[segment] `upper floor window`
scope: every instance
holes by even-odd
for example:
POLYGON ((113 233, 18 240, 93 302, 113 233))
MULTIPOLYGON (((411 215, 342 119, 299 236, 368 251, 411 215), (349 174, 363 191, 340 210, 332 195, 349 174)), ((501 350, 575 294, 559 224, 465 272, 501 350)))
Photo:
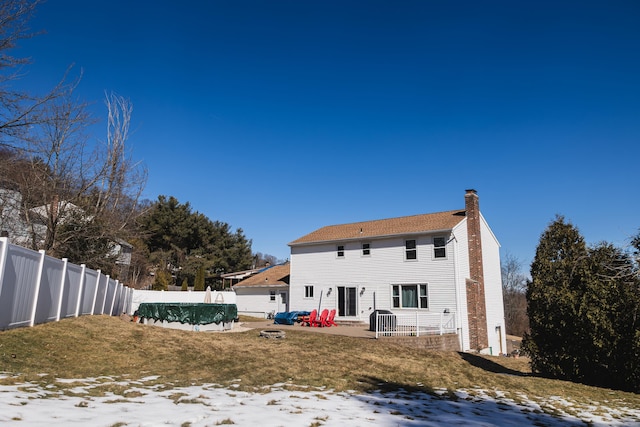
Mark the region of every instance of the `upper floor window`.
POLYGON ((370 243, 362 243, 362 254, 363 256, 367 256, 371 254, 370 247, 370 243))
POLYGON ((411 308, 428 309, 428 301, 427 284, 410 284, 408 285, 392 285, 392 302, 394 308, 411 308))
POLYGON ((337 257, 341 258, 344 257, 344 245, 338 245, 337 248, 337 257))
POLYGON ((306 285, 305 288, 305 293, 304 297, 307 298, 313 298, 314 296, 314 286, 312 285, 306 285))
POLYGON ((270 301, 275 301, 276 299, 276 292, 272 290, 271 292, 270 290, 270 301))
POLYGON ((413 240, 406 240, 405 243, 405 259, 408 260, 416 260, 417 258, 416 240, 412 239, 413 240))
POLYGON ((446 258, 446 239, 443 237, 435 237, 433 241, 434 243, 434 258, 446 258))

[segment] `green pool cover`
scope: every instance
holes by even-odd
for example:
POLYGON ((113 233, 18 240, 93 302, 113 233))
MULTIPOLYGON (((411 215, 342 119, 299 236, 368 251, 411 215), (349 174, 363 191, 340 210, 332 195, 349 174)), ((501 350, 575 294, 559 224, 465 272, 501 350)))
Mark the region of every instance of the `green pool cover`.
POLYGON ((205 324, 226 322, 230 322, 237 318, 237 306, 233 304, 184 303, 141 303, 137 311, 138 316, 142 318, 151 318, 156 320, 194 324, 205 324))

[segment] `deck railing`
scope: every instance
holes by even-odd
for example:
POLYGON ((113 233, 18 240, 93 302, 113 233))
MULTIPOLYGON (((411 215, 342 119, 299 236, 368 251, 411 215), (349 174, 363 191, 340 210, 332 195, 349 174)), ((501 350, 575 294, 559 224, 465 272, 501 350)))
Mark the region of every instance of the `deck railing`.
POLYGON ((451 333, 456 333, 455 315, 450 313, 422 313, 400 314, 387 314, 377 313, 375 326, 376 338, 383 336, 412 336, 439 335, 451 333))

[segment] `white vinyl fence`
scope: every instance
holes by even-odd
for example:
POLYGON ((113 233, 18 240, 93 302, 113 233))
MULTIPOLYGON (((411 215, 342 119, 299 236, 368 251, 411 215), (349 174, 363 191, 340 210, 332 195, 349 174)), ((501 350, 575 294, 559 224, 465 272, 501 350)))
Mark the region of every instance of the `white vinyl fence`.
POLYGON ((44 251, 35 251, 11 244, 6 237, 0 239, 0 330, 34 325, 82 315, 100 314, 117 315, 131 311, 132 289, 124 286, 122 283, 85 266, 72 264, 65 259, 60 260, 46 255, 44 251))
POLYGON ((404 314, 388 314, 376 313, 375 324, 376 339, 380 336, 410 336, 433 335, 439 335, 451 333, 456 333, 455 318, 454 314, 446 313, 426 313, 404 314))

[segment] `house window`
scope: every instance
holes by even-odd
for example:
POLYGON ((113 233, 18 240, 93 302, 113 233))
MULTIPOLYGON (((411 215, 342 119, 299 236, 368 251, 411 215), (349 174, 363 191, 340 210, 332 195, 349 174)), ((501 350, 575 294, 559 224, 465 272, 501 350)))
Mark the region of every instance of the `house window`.
POLYGON ((270 301, 275 301, 276 299, 276 292, 274 291, 270 291, 270 301))
POLYGON ((370 243, 362 243, 362 255, 365 256, 369 256, 371 252, 370 251, 370 243))
POLYGON ((428 309, 428 301, 427 284, 409 284, 407 285, 392 285, 392 302, 394 308, 411 308, 428 309))
POLYGON ((344 257, 344 245, 338 245, 337 248, 337 257, 340 258, 344 257))
POLYGON ((443 237, 435 237, 434 240, 434 258, 446 258, 446 239, 443 237))
POLYGON ((305 286, 305 298, 313 298, 314 296, 314 286, 310 285, 306 285, 308 286, 305 286))
POLYGON ((407 240, 405 241, 406 255, 406 260, 417 260, 416 240, 407 240))

